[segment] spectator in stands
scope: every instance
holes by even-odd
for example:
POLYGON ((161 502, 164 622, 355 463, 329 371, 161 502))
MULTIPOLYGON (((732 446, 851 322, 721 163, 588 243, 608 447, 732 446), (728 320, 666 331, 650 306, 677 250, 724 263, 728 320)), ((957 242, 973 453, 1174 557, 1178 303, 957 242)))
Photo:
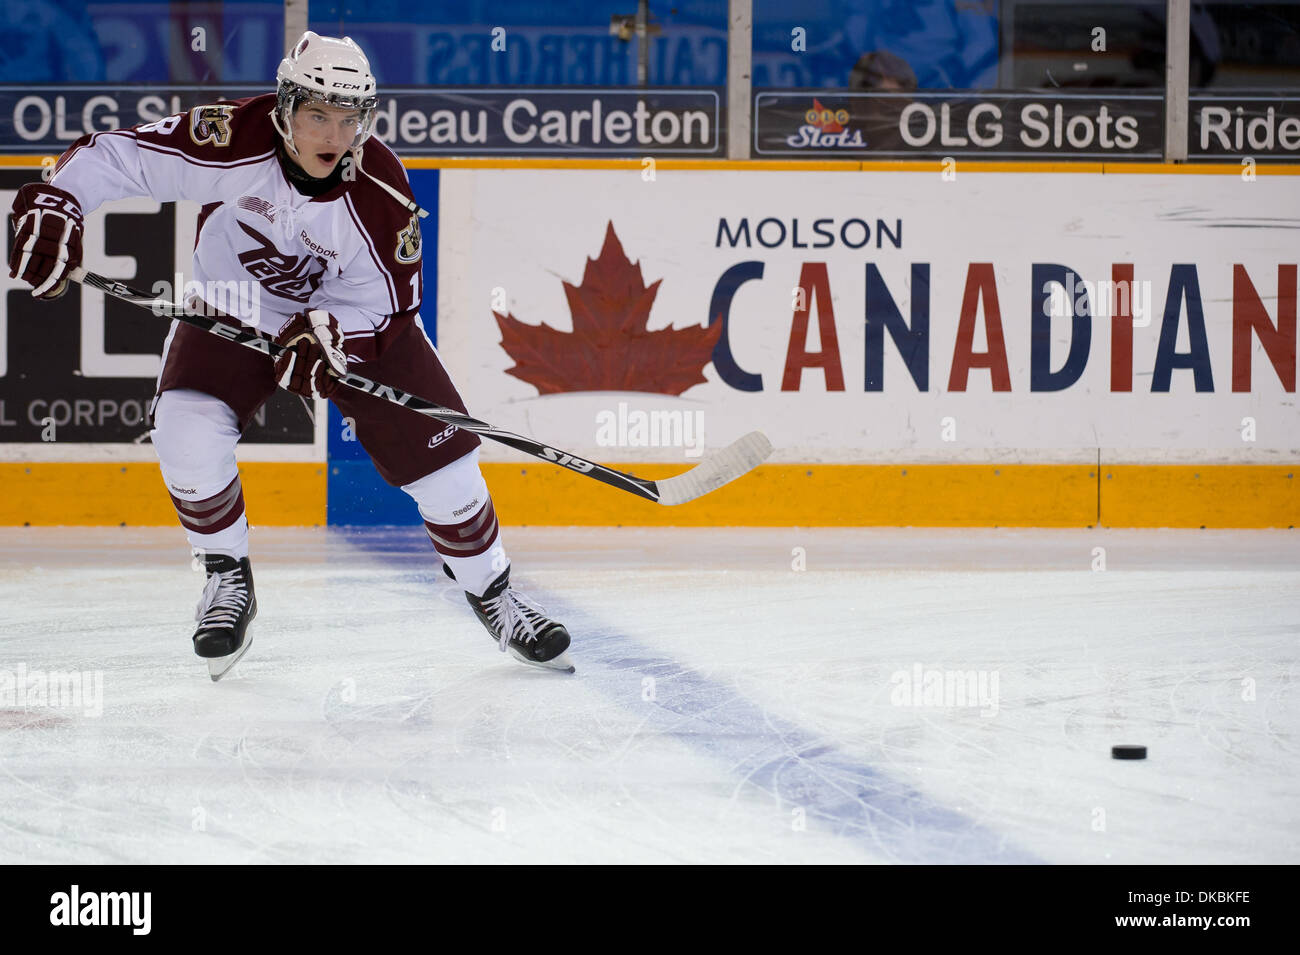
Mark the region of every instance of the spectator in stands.
MULTIPOLYGON (((852 125, 861 131, 871 151, 899 150, 905 147, 898 130, 898 114, 911 101, 908 97, 891 96, 879 99, 853 98, 851 105, 852 125)), ((862 55, 853 68, 849 80, 849 89, 853 92, 893 93, 909 93, 917 90, 917 78, 910 65, 902 58, 883 49, 862 55)))
POLYGON ((917 89, 917 79, 913 70, 903 58, 884 50, 878 50, 860 57, 850 73, 849 87, 851 91, 909 92, 917 89))

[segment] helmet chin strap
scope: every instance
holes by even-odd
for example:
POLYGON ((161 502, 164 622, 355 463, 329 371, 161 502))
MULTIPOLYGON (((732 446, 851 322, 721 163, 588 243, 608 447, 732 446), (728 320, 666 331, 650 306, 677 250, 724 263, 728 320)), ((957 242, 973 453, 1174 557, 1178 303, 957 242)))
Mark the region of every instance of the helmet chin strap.
POLYGON ((278 105, 270 110, 270 117, 274 127, 282 138, 286 148, 290 155, 296 158, 300 155, 293 138, 291 129, 286 129, 282 124, 278 105))

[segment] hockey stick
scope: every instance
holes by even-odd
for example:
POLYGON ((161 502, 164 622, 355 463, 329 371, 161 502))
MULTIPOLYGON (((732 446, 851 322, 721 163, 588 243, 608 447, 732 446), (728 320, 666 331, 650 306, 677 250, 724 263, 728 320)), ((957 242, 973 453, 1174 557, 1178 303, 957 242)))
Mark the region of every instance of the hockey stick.
MULTIPOLYGON (((530 438, 507 431, 409 393, 350 372, 340 379, 340 384, 507 445, 522 452, 556 464, 651 501, 670 506, 696 499, 738 478, 760 464, 773 449, 764 433, 754 430, 680 475, 658 480, 643 479, 572 455, 530 438)), ((275 359, 284 349, 248 326, 228 324, 216 318, 192 312, 184 305, 165 301, 78 267, 68 277, 114 297, 149 309, 157 315, 172 318, 275 359)))

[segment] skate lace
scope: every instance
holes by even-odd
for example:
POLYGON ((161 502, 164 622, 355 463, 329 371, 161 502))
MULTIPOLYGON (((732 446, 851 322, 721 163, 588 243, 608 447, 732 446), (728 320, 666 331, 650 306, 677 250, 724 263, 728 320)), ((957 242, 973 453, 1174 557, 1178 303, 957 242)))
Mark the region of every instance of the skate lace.
POLYGON ((195 613, 195 619, 204 626, 234 625, 248 603, 247 586, 242 574, 238 569, 234 571, 213 573, 207 580, 195 613))
POLYGON ((508 587, 500 596, 484 603, 484 610, 493 624, 493 628, 499 635, 499 649, 505 653, 511 639, 519 639, 525 643, 534 641, 540 633, 541 626, 547 622, 542 608, 530 599, 508 587))

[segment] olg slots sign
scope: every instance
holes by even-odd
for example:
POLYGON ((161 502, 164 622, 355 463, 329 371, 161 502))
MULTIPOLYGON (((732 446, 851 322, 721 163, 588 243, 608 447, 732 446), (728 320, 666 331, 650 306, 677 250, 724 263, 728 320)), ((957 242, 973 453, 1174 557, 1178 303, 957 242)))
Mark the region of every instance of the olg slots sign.
MULTIPOLYGON (((1095 107, 1095 112, 1070 112, 1062 103, 1029 102, 1020 107, 1014 132, 1022 146, 1028 149, 1086 149, 1093 146, 1105 150, 1133 150, 1140 143, 1139 118, 1133 115, 1115 114, 1104 104, 1095 107)), ((908 146, 921 147, 933 146, 993 148, 1002 145, 1004 140, 1003 110, 1000 104, 988 102, 977 103, 967 111, 964 123, 954 121, 952 107, 945 102, 936 109, 930 104, 918 101, 903 108, 899 118, 899 134, 908 146)))
MULTIPOLYGON (((1176 373, 1189 377, 1196 392, 1215 392, 1215 365, 1219 368, 1221 390, 1225 362, 1230 367, 1229 386, 1234 393, 1252 391, 1252 353, 1257 347, 1285 392, 1295 393, 1297 373, 1297 265, 1281 264, 1267 273, 1238 264, 1222 266, 1231 271, 1232 301, 1213 305, 1231 314, 1230 354, 1211 355, 1199 265, 1176 264, 1160 277, 1137 276, 1132 263, 1113 263, 1105 280, 1085 279, 1078 271, 1057 262, 1033 262, 1027 289, 999 285, 992 261, 966 264, 955 334, 932 335, 933 289, 939 282, 929 262, 910 263, 910 288, 888 283, 877 264, 867 261, 860 343, 865 361, 863 390, 884 391, 885 348, 897 350, 917 391, 930 391, 932 370, 946 373, 945 391, 966 392, 974 374, 987 374, 993 392, 1066 390, 1079 381, 1091 359, 1109 362, 1109 391, 1133 392, 1135 379, 1150 374, 1150 392, 1169 392, 1176 373), (1012 382, 1007 326, 1017 330, 1030 355, 1027 379, 1012 382), (1152 367, 1134 369, 1135 335, 1152 335, 1156 344, 1152 367), (1109 354, 1098 354, 1092 340, 1105 338, 1094 319, 1109 319, 1109 354), (1053 341, 1065 328, 1068 342, 1063 359, 1053 341), (906 317, 898 301, 911 298, 906 317)), ((738 391, 757 392, 773 387, 763 376, 777 369, 743 367, 733 352, 732 302, 743 285, 761 281, 792 289, 789 333, 779 390, 800 392, 812 377, 827 391, 847 390, 830 270, 826 262, 803 262, 793 282, 769 274, 764 262, 754 260, 731 265, 716 281, 709 314, 724 325, 712 362, 723 383, 738 391)), ((951 321, 936 322, 946 331, 951 321)))

